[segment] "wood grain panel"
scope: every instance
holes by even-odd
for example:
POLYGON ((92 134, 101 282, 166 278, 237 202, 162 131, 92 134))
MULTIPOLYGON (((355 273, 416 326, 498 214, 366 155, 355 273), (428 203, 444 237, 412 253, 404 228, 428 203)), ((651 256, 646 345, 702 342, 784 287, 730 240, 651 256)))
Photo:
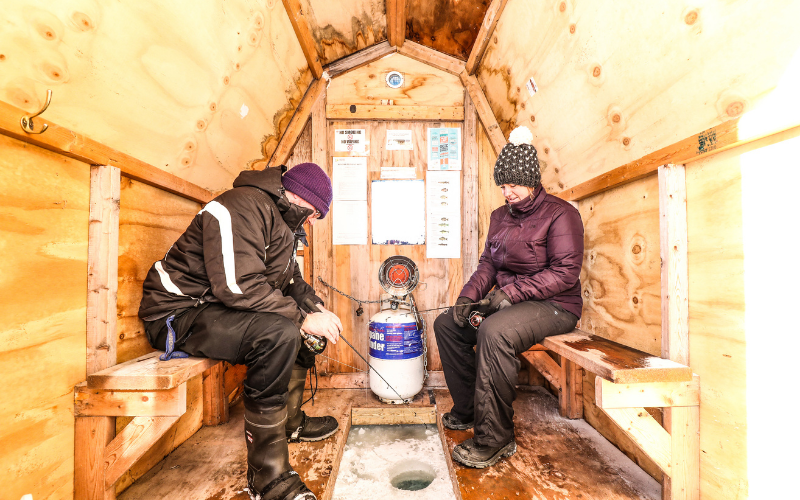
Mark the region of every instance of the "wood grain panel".
POLYGON ((747 442, 745 298, 744 289, 744 260, 741 195, 742 191, 741 156, 724 153, 718 156, 692 163, 686 170, 689 280, 689 330, 690 334, 689 357, 693 371, 700 376, 701 396, 700 415, 702 431, 700 437, 701 492, 703 497, 718 498, 734 498, 747 495, 747 442))
POLYGON ((408 0, 406 9, 407 15, 405 37, 409 40, 428 46, 434 49, 467 61, 489 6, 490 0, 440 0, 435 2, 423 0, 408 0))
POLYGON ((521 124, 531 126, 535 136, 535 145, 552 170, 543 177, 544 185, 556 193, 734 118, 758 106, 760 101, 790 72, 791 60, 800 47, 800 35, 792 21, 800 16, 800 4, 791 0, 769 3, 696 3, 674 2, 664 5, 642 2, 627 6, 622 16, 613 0, 589 2, 560 1, 546 2, 508 2, 477 73, 504 134, 521 124), (531 97, 524 85, 533 76, 540 91, 531 97), (653 47, 659 47, 659 57, 653 57, 653 47))
POLYGON ((394 53, 344 74, 333 80, 328 90, 328 105, 380 105, 382 101, 390 101, 397 106, 463 106, 464 92, 462 83, 456 76, 400 54, 394 53), (387 73, 397 70, 405 76, 404 85, 397 89, 389 88, 385 80, 387 73))
POLYGON ((0 408, 0 481, 3 485, 3 496, 16 499, 30 493, 36 498, 71 498, 73 489, 74 420, 72 414, 73 386, 86 378, 86 299, 89 207, 89 166, 0 135, 0 250, 3 256, 0 267, 0 385, 6 389, 0 408))
POLYGON ((478 141, 479 153, 478 192, 479 199, 478 203, 479 217, 479 252, 483 252, 488 231, 491 213, 496 209, 504 205, 505 201, 501 191, 495 184, 493 175, 497 155, 485 130, 482 125, 478 127, 478 141))
POLYGON ((143 324, 137 316, 142 294, 142 286, 147 273, 154 262, 162 258, 171 246, 184 231, 201 208, 200 204, 124 177, 121 181, 120 202, 120 221, 117 310, 117 362, 121 363, 138 357, 152 350, 145 336, 143 324))
POLYGON ((387 39, 386 5, 384 0, 349 0, 345 3, 327 0, 299 0, 306 18, 321 61, 324 66, 334 61, 387 39))
MULTIPOLYGON (((387 258, 394 255, 403 255, 412 259, 419 267, 421 284, 414 293, 420 309, 439 307, 454 303, 463 283, 461 259, 426 259, 424 245, 405 246, 385 245, 331 245, 331 239, 321 241, 323 253, 332 252, 333 265, 328 272, 319 272, 321 277, 344 292, 361 299, 376 300, 383 292, 377 280, 379 265, 387 258)), ((429 127, 447 126, 461 128, 461 123, 440 123, 364 121, 330 121, 327 147, 330 152, 334 149, 333 138, 335 129, 350 128, 366 128, 371 147, 368 162, 368 172, 369 182, 380 179, 380 166, 415 167, 417 178, 424 180, 427 166, 427 159, 425 155, 426 134, 429 127), (400 129, 413 130, 414 151, 385 151, 386 129, 400 129)), ((358 317, 355 313, 357 304, 342 296, 328 290, 318 281, 313 284, 317 290, 327 292, 334 312, 341 318, 344 325, 343 335, 365 356, 368 352, 368 328, 369 318, 379 311, 378 304, 364 304, 364 315, 358 317)), ((366 370, 366 365, 341 341, 337 346, 330 346, 326 355, 334 359, 328 361, 328 373, 351 372, 355 370, 335 362, 339 361, 366 370)), ((431 324, 439 312, 425 314, 427 325, 428 370, 440 370, 441 366, 431 324)), ((336 202, 331 209, 331 218, 336 216, 336 202)), ((315 225, 316 231, 327 219, 315 225)), ((321 240, 315 240, 319 246, 321 240)))
POLYGON ((584 304, 580 329, 657 356, 661 355, 661 302, 658 179, 655 175, 584 200, 578 205, 585 228, 585 251, 581 279, 584 304))
POLYGON ((0 35, 3 57, 0 75, 0 99, 30 112, 41 108, 47 88, 54 89, 54 98, 45 118, 207 189, 227 189, 234 177, 252 160, 269 157, 312 77, 282 2, 254 2, 247 0, 224 2, 171 2, 166 4, 113 2, 55 2, 35 0, 25 3, 3 2, 4 29, 0 35))

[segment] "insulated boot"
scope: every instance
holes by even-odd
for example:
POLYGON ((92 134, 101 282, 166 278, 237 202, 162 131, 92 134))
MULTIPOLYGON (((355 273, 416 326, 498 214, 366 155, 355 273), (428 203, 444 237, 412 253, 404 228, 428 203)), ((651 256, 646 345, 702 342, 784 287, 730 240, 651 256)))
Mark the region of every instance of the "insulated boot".
POLYGON ((485 468, 493 465, 503 457, 509 457, 515 454, 517 450, 513 437, 507 444, 497 447, 476 444, 472 438, 466 440, 454 448, 452 454, 452 458, 463 465, 475 468, 485 468))
POLYGON ((287 396, 287 405, 288 417, 286 425, 286 436, 291 442, 302 441, 318 441, 326 438, 335 433, 338 428, 338 421, 333 416, 311 417, 305 414, 301 409, 307 369, 295 364, 290 379, 287 396))
POLYGON ((288 444, 284 432, 287 412, 285 407, 264 407, 245 396, 245 433, 248 455, 248 467, 247 474, 248 490, 252 500, 316 500, 316 496, 307 488, 298 475, 290 466, 288 458, 288 444))
POLYGON ((474 421, 467 422, 463 422, 456 417, 450 412, 448 412, 443 414, 442 418, 442 422, 445 428, 453 430, 466 430, 471 429, 474 425, 474 421))

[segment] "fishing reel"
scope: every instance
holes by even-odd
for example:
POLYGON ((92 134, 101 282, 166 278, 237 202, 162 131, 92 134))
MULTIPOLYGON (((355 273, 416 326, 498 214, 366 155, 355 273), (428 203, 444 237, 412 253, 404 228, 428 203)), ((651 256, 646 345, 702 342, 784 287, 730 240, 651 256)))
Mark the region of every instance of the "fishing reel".
MULTIPOLYGON (((306 347, 315 355, 321 354, 325 349, 327 345, 327 340, 325 337, 309 334, 300 329, 300 334, 306 347)), ((306 298, 303 303, 311 312, 321 312, 315 303, 314 303, 308 298, 306 298)))

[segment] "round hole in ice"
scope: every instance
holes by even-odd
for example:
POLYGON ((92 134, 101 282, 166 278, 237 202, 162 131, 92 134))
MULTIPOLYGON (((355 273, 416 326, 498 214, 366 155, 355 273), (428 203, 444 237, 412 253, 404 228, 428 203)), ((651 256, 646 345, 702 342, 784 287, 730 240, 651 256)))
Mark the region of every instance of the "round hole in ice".
POLYGON ((408 491, 414 491, 421 490, 429 486, 435 478, 435 471, 429 464, 416 460, 406 460, 397 464, 390 469, 391 485, 398 489, 408 491))

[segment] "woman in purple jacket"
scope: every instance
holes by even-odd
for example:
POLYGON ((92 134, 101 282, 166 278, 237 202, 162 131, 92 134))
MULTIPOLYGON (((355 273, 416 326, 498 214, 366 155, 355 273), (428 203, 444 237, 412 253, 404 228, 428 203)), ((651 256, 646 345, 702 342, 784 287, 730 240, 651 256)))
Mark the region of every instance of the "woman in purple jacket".
POLYGON ((532 133, 525 127, 519 127, 512 132, 495 165, 494 179, 506 199, 506 204, 492 212, 485 248, 476 270, 463 288, 455 306, 437 318, 434 328, 446 381, 454 402, 453 408, 443 416, 443 424, 450 429, 465 430, 474 426, 474 436, 455 447, 452 458, 465 465, 480 468, 493 465, 501 458, 516 453, 512 404, 516 396, 515 385, 520 365, 517 355, 549 336, 565 333, 574 329, 581 314, 582 302, 579 277, 583 258, 583 227, 579 212, 567 202, 546 193, 540 183, 541 176, 536 151, 532 144, 532 133), (487 316, 477 329, 470 325, 469 318, 473 310, 487 316), (477 301, 489 298, 489 305, 478 307, 477 301))

